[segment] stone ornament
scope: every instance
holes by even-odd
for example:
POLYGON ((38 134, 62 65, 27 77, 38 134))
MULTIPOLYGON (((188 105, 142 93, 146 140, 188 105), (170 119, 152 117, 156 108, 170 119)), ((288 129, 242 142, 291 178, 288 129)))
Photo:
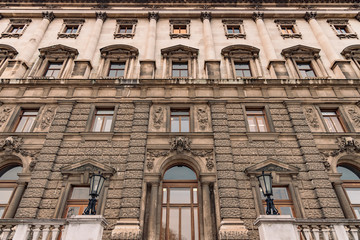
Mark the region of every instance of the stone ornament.
POLYGON ((252 18, 256 23, 256 20, 260 19, 263 20, 264 18, 264 13, 260 12, 254 12, 252 16, 252 18))
POLYGON ((47 12, 42 12, 42 14, 43 18, 49 20, 47 21, 51 22, 53 21, 55 17, 53 12, 45 11, 47 12))
POLYGON ((34 152, 27 151, 22 149, 23 140, 21 138, 10 136, 11 137, 7 137, 7 138, 0 141, 0 151, 5 151, 6 154, 10 154, 13 152, 18 153, 24 156, 28 156, 33 157, 37 154, 34 152))
POLYGON ((40 126, 43 131, 45 128, 49 127, 53 119, 55 114, 55 109, 56 109, 55 107, 51 107, 47 109, 43 116, 40 126))
POLYGON ((360 114, 356 109, 355 107, 352 107, 348 109, 347 112, 349 113, 350 117, 354 122, 356 127, 360 127, 360 114))
POLYGON ((306 21, 309 21, 311 19, 315 19, 317 15, 317 12, 306 12, 304 17, 306 21))
POLYGON ((0 110, 0 127, 4 126, 3 125, 7 120, 10 114, 13 109, 12 107, 6 106, 4 107, 0 110))
POLYGON ((154 108, 153 117, 152 115, 153 119, 154 126, 157 130, 158 129, 163 125, 164 119, 163 120, 164 112, 164 108, 160 106, 158 106, 154 108))
POLYGON ((100 19, 104 22, 106 20, 107 16, 106 12, 98 12, 94 13, 96 14, 96 19, 100 19))
POLYGON ((191 140, 189 138, 185 137, 175 137, 177 138, 172 138, 170 141, 170 151, 177 151, 177 153, 181 153, 185 150, 187 151, 191 151, 190 144, 191 144, 191 140))
POLYGON ((158 21, 159 17, 159 13, 157 12, 149 12, 148 15, 149 20, 153 19, 157 21, 158 21))
POLYGON ((341 153, 345 153, 343 152, 350 154, 356 153, 360 153, 360 143, 353 138, 351 137, 342 137, 337 139, 337 144, 338 142, 339 149, 335 150, 330 153, 331 156, 334 157, 340 154, 341 153))
POLYGON ((206 19, 210 21, 212 17, 212 16, 211 12, 201 12, 201 16, 200 16, 202 21, 204 21, 204 19, 206 19))
POLYGON ((205 130, 207 128, 209 120, 208 117, 207 108, 205 107, 199 107, 197 110, 197 116, 199 125, 201 130, 205 130))
POLYGON ((319 122, 319 121, 315 112, 313 108, 311 107, 307 107, 309 108, 305 108, 305 116, 307 121, 310 126, 314 128, 318 128, 320 127, 319 122))

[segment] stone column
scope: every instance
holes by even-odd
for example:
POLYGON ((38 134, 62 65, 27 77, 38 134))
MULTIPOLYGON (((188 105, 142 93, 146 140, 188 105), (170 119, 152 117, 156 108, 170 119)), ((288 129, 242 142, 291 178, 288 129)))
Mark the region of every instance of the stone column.
POLYGON ((148 225, 148 239, 156 239, 157 234, 156 236, 157 231, 156 226, 157 215, 158 197, 159 181, 155 182, 151 182, 151 194, 150 203, 148 207, 150 208, 148 225))
POLYGON ((350 219, 354 219, 355 218, 351 207, 344 191, 344 190, 341 185, 341 182, 335 182, 333 183, 336 194, 340 202, 340 205, 346 218, 350 219))
POLYGON ((260 12, 254 12, 253 15, 253 20, 255 21, 259 34, 266 57, 268 60, 268 68, 270 71, 272 79, 273 78, 289 78, 289 74, 288 74, 285 66, 285 62, 286 61, 277 59, 277 56, 270 37, 265 25, 263 18, 264 18, 264 14, 260 12))
POLYGON ((201 12, 201 19, 203 23, 203 35, 205 46, 205 70, 208 78, 211 79, 219 79, 220 77, 220 61, 216 59, 216 55, 214 42, 212 32, 211 23, 210 25, 211 17, 212 17, 211 12, 201 12))
POLYGON ((10 78, 22 78, 27 70, 31 65, 31 61, 34 55, 38 49, 38 47, 48 27, 51 22, 55 17, 53 13, 54 12, 43 12, 42 14, 43 18, 39 25, 37 25, 37 27, 30 39, 27 43, 25 43, 26 47, 26 51, 22 51, 19 55, 17 60, 10 60, 17 62, 18 69, 10 69, 11 71, 10 78))
POLYGON ((355 72, 352 70, 348 71, 349 67, 352 69, 351 66, 350 61, 341 59, 337 52, 336 51, 333 47, 333 45, 323 31, 321 26, 319 24, 316 19, 317 13, 315 12, 306 12, 305 16, 305 20, 308 21, 313 33, 315 36, 317 40, 328 59, 331 65, 331 68, 334 72, 336 77, 339 78, 350 78, 354 77, 355 72))
POLYGON ((149 12, 148 15, 149 21, 149 25, 147 33, 146 45, 145 54, 145 59, 140 61, 140 78, 153 78, 155 73, 156 64, 155 60, 156 40, 157 22, 159 18, 159 13, 157 12, 149 12))
POLYGON ((202 182, 202 194, 203 204, 202 202, 203 208, 203 213, 204 233, 204 238, 208 240, 212 240, 213 239, 212 228, 212 219, 210 205, 211 207, 210 197, 209 182, 202 182))
POLYGON ((125 177, 123 189, 121 193, 120 218, 112 232, 111 239, 142 239, 142 231, 140 228, 140 223, 141 203, 143 180, 144 165, 146 152, 146 142, 147 136, 146 131, 148 128, 150 105, 150 101, 143 101, 139 100, 135 102, 135 110, 132 123, 132 128, 130 137, 129 148, 125 173, 125 177))

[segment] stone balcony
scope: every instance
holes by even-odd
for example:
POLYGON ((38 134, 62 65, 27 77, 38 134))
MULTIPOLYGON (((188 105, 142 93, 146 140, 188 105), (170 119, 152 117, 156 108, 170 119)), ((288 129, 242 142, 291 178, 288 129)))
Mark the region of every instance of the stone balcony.
POLYGON ((259 230, 260 240, 360 240, 360 220, 342 219, 297 219, 293 218, 288 215, 281 215, 277 216, 271 215, 262 215, 255 221, 254 225, 258 226, 259 230))

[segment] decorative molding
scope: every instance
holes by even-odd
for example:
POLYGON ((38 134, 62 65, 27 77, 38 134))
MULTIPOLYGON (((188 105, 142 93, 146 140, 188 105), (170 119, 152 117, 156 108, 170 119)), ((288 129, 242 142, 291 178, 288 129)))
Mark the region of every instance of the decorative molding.
POLYGON ((351 118, 354 122, 356 127, 359 127, 360 129, 360 114, 356 109, 356 107, 352 107, 347 110, 347 111, 349 114, 351 118))
POLYGON ((52 12, 47 11, 46 12, 42 12, 42 14, 43 18, 49 20, 49 22, 52 22, 54 20, 55 16, 53 12, 51 11, 52 12))
POLYGON ((220 224, 219 235, 219 240, 238 239, 236 240, 249 239, 248 232, 248 231, 245 226, 243 221, 236 219, 226 220, 228 219, 223 219, 220 224))
POLYGON ((48 127, 49 127, 54 117, 55 113, 55 111, 56 107, 49 107, 45 112, 43 115, 40 126, 42 130, 43 130, 48 127))
POLYGON ((317 15, 317 12, 306 12, 304 17, 306 21, 309 21, 311 19, 315 19, 317 15))
POLYGON ((320 127, 318 118, 317 117, 316 113, 312 107, 307 107, 309 108, 305 108, 305 117, 310 126, 314 128, 318 128, 320 127))
POLYGON ((302 35, 299 30, 296 23, 296 20, 286 19, 278 19, 273 21, 276 23, 281 36, 285 39, 286 38, 302 38, 302 35), (282 27, 286 26, 291 26, 293 33, 283 33, 282 28, 282 27))
POLYGON ((360 21, 360 12, 358 13, 357 14, 355 17, 356 20, 360 21))
POLYGON ((197 119, 201 130, 205 130, 207 128, 208 124, 209 121, 208 116, 207 108, 205 107, 206 108, 199 107, 197 110, 197 119))
POLYGON ((152 18, 153 19, 157 21, 159 20, 159 12, 149 12, 148 15, 149 22, 152 18))
POLYGON ((135 34, 137 22, 139 22, 135 19, 118 19, 117 21, 115 30, 114 34, 114 38, 133 38, 135 34), (130 26, 130 25, 132 26, 131 33, 122 33, 120 32, 121 26, 125 26, 124 25, 130 26))
POLYGON ((182 153, 184 151, 191 151, 191 146, 190 148, 191 140, 187 137, 175 137, 170 140, 170 152, 176 150, 177 153, 182 153))
POLYGON ((331 152, 330 151, 330 156, 334 157, 340 154, 340 153, 344 153, 344 152, 349 154, 360 153, 360 144, 356 140, 351 137, 340 137, 342 138, 337 138, 337 142, 339 147, 340 148, 331 152))
POLYGON ((96 173, 100 172, 107 178, 113 175, 116 171, 115 169, 111 167, 94 160, 90 159, 86 159, 88 160, 81 161, 61 168, 60 170, 63 175, 67 175, 82 174, 86 172, 90 174, 91 173, 96 173))
POLYGON ((158 106, 154 108, 153 117, 153 119, 154 127, 158 129, 162 126, 163 122, 164 108, 165 107, 158 106))
POLYGON ((239 19, 223 19, 222 22, 224 27, 225 35, 228 38, 226 39, 233 38, 246 38, 245 28, 244 27, 243 20, 239 19), (235 25, 239 27, 240 32, 238 33, 229 33, 228 30, 229 25, 235 26, 233 25, 235 25))
POLYGON ((96 14, 96 19, 100 19, 104 22, 107 18, 107 16, 106 12, 98 12, 94 13, 96 14))
POLYGON ((252 18, 256 23, 256 20, 260 19, 263 20, 264 18, 264 13, 260 12, 254 12, 252 16, 252 18))
POLYGON ((62 20, 64 21, 62 26, 61 29, 58 34, 58 38, 77 38, 77 36, 79 36, 81 29, 85 21, 84 19, 66 19, 62 20), (74 26, 78 25, 76 33, 66 33, 68 26, 74 26))
POLYGON ((201 12, 201 13, 200 17, 203 22, 205 18, 206 19, 210 21, 211 21, 212 17, 212 13, 210 12, 201 12))
POLYGON ((5 139, 2 139, 0 142, 0 151, 4 151, 6 154, 10 154, 14 152, 17 153, 22 154, 20 155, 33 157, 38 153, 34 151, 27 151, 22 149, 23 142, 22 138, 10 136, 5 139))
POLYGON ((10 19, 9 23, 5 30, 1 33, 1 38, 20 38, 24 33, 26 29, 32 21, 31 19, 10 19), (19 31, 13 32, 13 27, 20 27, 21 25, 22 27, 21 31, 19 31))
POLYGON ((3 106, 0 111, 0 127, 2 127, 2 126, 7 120, 10 114, 13 109, 13 107, 7 106, 3 106))
POLYGON ((288 174, 295 174, 295 175, 299 173, 299 168, 290 165, 286 163, 281 162, 271 157, 267 157, 269 159, 249 167, 245 169, 245 173, 249 174, 250 175, 257 175, 261 173, 262 171, 273 172, 280 172, 288 174))
POLYGON ((190 38, 190 22, 192 21, 188 20, 174 19, 173 20, 169 20, 170 28, 170 38, 190 38), (174 33, 174 26, 178 26, 176 25, 181 25, 186 26, 186 33, 174 33))
POLYGON ((358 37, 356 33, 352 28, 349 23, 349 20, 347 19, 328 19, 327 22, 328 22, 335 33, 340 39, 343 38, 358 38, 358 37), (344 26, 345 26, 347 32, 345 33, 339 33, 336 29, 337 25, 344 26))

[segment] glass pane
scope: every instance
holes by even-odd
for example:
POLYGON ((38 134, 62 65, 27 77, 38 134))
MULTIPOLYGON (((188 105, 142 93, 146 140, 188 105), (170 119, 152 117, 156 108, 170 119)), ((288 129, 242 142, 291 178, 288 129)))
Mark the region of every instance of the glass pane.
POLYGON ((164 176, 164 180, 196 180, 197 178, 195 172, 193 171, 189 168, 185 166, 175 166, 167 170, 164 176))
POLYGON ((66 217, 69 217, 75 215, 80 215, 83 213, 80 213, 80 207, 70 207, 69 206, 68 211, 66 215, 66 217))
POLYGON ((315 72, 313 70, 310 70, 306 71, 307 78, 308 77, 316 77, 315 72))
POLYGON ((115 70, 110 70, 108 74, 109 77, 116 77, 116 75, 117 71, 115 70))
POLYGON ((72 192, 71 199, 89 199, 89 187, 74 187, 72 192))
POLYGON ((6 207, 0 207, 0 217, 1 219, 4 212, 5 208, 6 207))
POLYGON ((171 110, 171 115, 174 116, 188 116, 189 115, 189 111, 179 111, 171 110))
POLYGON ((189 117, 184 117, 186 116, 182 117, 181 118, 181 132, 189 132, 190 128, 189 130, 189 117))
POLYGON ((97 110, 97 114, 100 114, 98 115, 102 114, 106 115, 105 114, 113 115, 114 111, 112 110, 97 110))
POLYGON ((239 28, 235 28, 234 31, 234 33, 240 33, 240 29, 239 28))
POLYGON ((95 120, 93 127, 93 131, 95 132, 99 132, 101 131, 101 127, 103 120, 104 117, 102 116, 97 116, 96 115, 95 120))
POLYGON ((21 114, 24 116, 36 116, 38 112, 39 111, 25 111, 21 114))
POLYGON ((162 210, 162 224, 161 235, 160 239, 162 240, 165 240, 166 228, 166 207, 163 207, 162 210))
POLYGON ((324 120, 328 128, 329 132, 336 132, 336 130, 330 118, 329 117, 325 117, 327 118, 324 118, 324 120))
POLYGON ((337 172, 340 173, 342 173, 341 180, 360 180, 360 171, 356 169, 352 169, 348 167, 342 166, 338 166, 337 168, 337 172))
POLYGON ((248 116, 248 120, 249 128, 250 132, 257 132, 257 128, 255 118, 256 117, 248 116))
POLYGON ((172 72, 172 76, 175 77, 180 77, 180 71, 176 70, 173 70, 172 72))
POLYGON ((196 204, 197 202, 197 197, 198 191, 197 193, 197 188, 193 188, 193 203, 196 204))
POLYGON ((18 175, 17 174, 22 172, 22 167, 20 166, 16 166, 14 167, 3 169, 5 170, 4 172, 0 171, 0 180, 16 180, 18 179, 18 175))
POLYGON ((104 132, 110 132, 112 123, 112 116, 106 116, 105 119, 105 123, 104 123, 105 125, 103 129, 104 132))
POLYGON ((181 209, 181 240, 191 240, 191 232, 192 234, 191 225, 191 209, 188 207, 184 207, 182 208, 181 209))
POLYGON ((27 121, 24 127, 23 126, 23 131, 21 132, 30 132, 33 125, 35 121, 35 117, 26 117, 27 119, 27 121))
POLYGON ((15 131, 16 132, 22 132, 23 129, 27 121, 27 117, 22 117, 20 120, 18 125, 15 131))
POLYGON ((171 240, 179 239, 179 209, 177 208, 170 208, 169 219, 169 234, 168 239, 171 240))
POLYGON ((169 198, 170 204, 185 203, 191 203, 190 192, 190 188, 170 188, 170 200, 169 198))
POLYGON ((0 188, 0 204, 7 204, 9 201, 11 196, 14 189, 12 188, 0 188))
POLYGON ((339 117, 331 117, 331 119, 335 128, 337 132, 344 132, 343 128, 338 118, 339 117))
POLYGON ((299 69, 302 70, 311 70, 310 64, 308 63, 297 63, 299 69))
POLYGON ((198 214, 197 207, 194 207, 193 212, 194 210, 194 230, 195 240, 198 240, 199 238, 198 223, 198 214))
POLYGON ((351 204, 360 204, 360 188, 347 188, 345 189, 350 200, 351 204))
POLYGON ((167 203, 167 188, 163 188, 163 203, 167 203))
POLYGON ((261 132, 267 132, 267 129, 265 120, 263 116, 258 116, 257 119, 259 130, 261 132))
POLYGON ((323 116, 335 116, 338 114, 334 111, 325 111, 327 112, 323 111, 321 112, 323 116))
POLYGON ((171 117, 171 132, 179 132, 179 117, 171 117))
POLYGON ((291 207, 280 207, 281 216, 282 215, 289 215, 294 216, 292 214, 291 207))
POLYGON ((243 70, 243 76, 246 77, 251 77, 252 75, 251 76, 251 71, 249 70, 243 70))
POLYGON ((360 207, 355 207, 353 208, 357 219, 360 219, 360 207))
POLYGON ((287 188, 283 187, 285 188, 278 187, 274 187, 273 190, 273 199, 278 200, 288 200, 289 198, 287 190, 287 188))
POLYGON ((188 77, 188 71, 186 70, 181 70, 180 73, 180 77, 188 77))
POLYGON ((246 112, 249 116, 249 114, 255 114, 262 115, 265 113, 261 110, 246 110, 246 112))

